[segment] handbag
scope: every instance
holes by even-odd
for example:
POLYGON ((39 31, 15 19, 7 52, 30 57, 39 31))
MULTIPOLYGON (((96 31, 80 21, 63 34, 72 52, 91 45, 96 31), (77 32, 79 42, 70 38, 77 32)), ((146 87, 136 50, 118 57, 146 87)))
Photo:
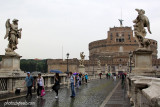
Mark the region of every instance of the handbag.
POLYGON ((57 84, 53 85, 52 89, 55 90, 59 90, 60 88, 60 84, 55 85, 57 84))
POLYGON ((44 88, 41 90, 41 96, 44 96, 46 94, 44 88))

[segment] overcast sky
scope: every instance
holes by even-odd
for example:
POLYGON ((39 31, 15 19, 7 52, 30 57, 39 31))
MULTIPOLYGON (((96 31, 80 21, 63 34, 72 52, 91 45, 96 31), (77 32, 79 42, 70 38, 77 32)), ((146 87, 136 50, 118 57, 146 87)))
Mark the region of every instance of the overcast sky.
MULTIPOLYGON (((10 17, 11 21, 15 18, 19 19, 19 28, 22 28, 22 37, 19 41, 18 48, 16 51, 18 53, 24 58, 30 59, 37 58, 43 59, 48 58, 62 58, 62 46, 63 48, 63 58, 66 58, 66 53, 69 52, 70 54, 69 58, 80 58, 80 52, 84 51, 87 60, 89 55, 88 45, 90 42, 107 38, 107 32, 111 26, 112 27, 116 26, 119 27, 120 25, 118 19, 121 19, 121 11, 122 9, 122 19, 124 20, 123 25, 126 26, 133 26, 132 21, 136 18, 137 14, 135 8, 141 8, 145 10, 150 22, 152 34, 148 33, 147 37, 158 41, 158 45, 159 47, 160 35, 160 4, 160 0, 0 0, 0 55, 5 54, 5 48, 7 47, 8 41, 3 39, 6 31, 5 26, 6 20, 10 17)), ((158 47, 158 56, 160 56, 159 52, 160 50, 158 47)))

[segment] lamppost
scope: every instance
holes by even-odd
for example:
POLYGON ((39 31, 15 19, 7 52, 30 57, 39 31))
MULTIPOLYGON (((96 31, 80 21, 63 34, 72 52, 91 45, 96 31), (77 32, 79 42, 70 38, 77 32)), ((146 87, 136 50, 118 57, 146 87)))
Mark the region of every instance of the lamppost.
POLYGON ((130 74, 132 69, 131 66, 132 68, 131 63, 131 59, 133 56, 131 50, 129 53, 129 62, 130 60, 129 64, 130 68, 130 74))
POLYGON ((69 53, 66 54, 67 58, 67 73, 69 76, 68 64, 69 53))
POLYGON ((69 87, 69 74, 68 63, 69 53, 66 54, 67 58, 67 79, 68 89, 69 87))

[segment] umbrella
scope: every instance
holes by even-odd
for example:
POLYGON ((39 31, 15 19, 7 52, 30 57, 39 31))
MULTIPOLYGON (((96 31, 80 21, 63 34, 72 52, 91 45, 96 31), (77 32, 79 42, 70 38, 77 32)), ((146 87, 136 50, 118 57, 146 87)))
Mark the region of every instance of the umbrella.
POLYGON ((50 72, 57 73, 64 73, 58 70, 50 70, 50 72))
POLYGON ((75 75, 80 74, 78 73, 75 72, 75 73, 72 74, 75 75))

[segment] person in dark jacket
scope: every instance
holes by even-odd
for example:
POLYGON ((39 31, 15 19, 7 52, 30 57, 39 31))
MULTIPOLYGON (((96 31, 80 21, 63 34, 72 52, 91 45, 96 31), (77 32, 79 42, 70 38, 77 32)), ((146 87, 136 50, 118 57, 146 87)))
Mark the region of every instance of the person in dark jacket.
POLYGON ((58 91, 60 88, 60 77, 58 73, 57 72, 54 78, 55 78, 55 83, 53 87, 52 88, 56 93, 55 99, 56 98, 57 100, 58 96, 58 91))

